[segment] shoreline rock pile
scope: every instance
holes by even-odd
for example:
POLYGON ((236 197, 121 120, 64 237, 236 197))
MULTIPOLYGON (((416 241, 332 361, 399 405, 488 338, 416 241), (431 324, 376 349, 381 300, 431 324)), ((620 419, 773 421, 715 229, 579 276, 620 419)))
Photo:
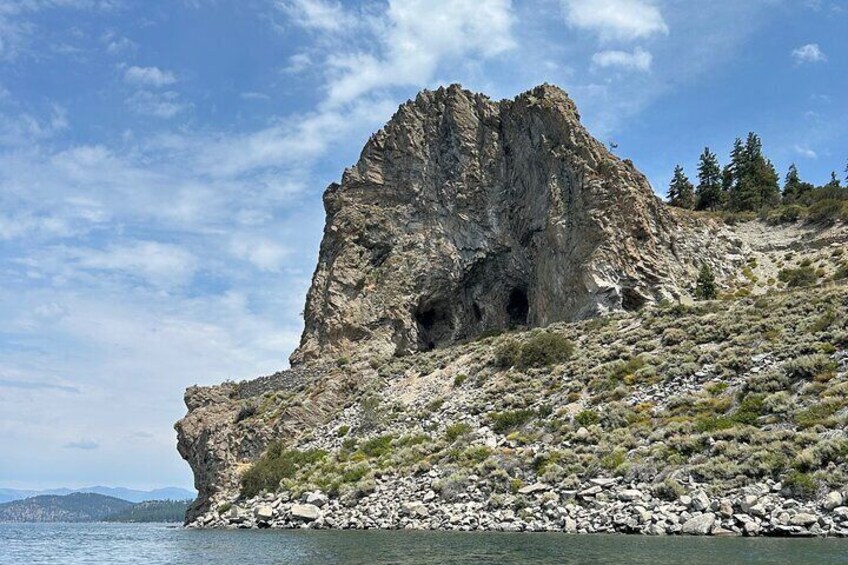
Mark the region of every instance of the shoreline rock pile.
POLYGON ((263 495, 205 513, 186 526, 192 528, 352 529, 531 532, 561 532, 573 534, 611 533, 654 535, 822 537, 848 537, 848 489, 830 492, 819 501, 803 502, 781 495, 782 484, 770 480, 720 495, 709 495, 707 486, 688 481, 686 493, 670 501, 655 496, 650 485, 642 483, 626 483, 619 478, 592 478, 575 490, 559 491, 544 483, 528 485, 500 500, 501 508, 494 507, 493 500, 475 485, 471 476, 465 492, 448 503, 434 489, 440 478, 438 470, 434 469, 420 477, 386 477, 377 481, 375 490, 352 504, 328 497, 319 491, 305 493, 296 501, 287 492, 263 495))

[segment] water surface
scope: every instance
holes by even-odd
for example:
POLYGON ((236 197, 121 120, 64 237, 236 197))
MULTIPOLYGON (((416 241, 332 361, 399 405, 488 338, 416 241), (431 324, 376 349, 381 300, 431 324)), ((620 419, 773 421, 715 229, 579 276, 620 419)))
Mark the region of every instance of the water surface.
POLYGON ((166 525, 148 524, 0 524, 0 564, 51 564, 74 565, 86 564, 203 565, 320 564, 523 564, 528 562, 558 564, 651 565, 671 564, 700 565, 731 565, 739 563, 810 565, 848 564, 848 540, 709 538, 539 534, 352 531, 273 531, 267 530, 211 531, 185 530, 166 525))

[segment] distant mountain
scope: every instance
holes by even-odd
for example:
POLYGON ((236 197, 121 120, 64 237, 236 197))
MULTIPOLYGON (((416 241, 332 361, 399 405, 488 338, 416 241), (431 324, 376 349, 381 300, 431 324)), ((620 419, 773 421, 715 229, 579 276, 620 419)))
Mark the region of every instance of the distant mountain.
POLYGON ((64 496, 54 495, 42 495, 0 504, 0 522, 85 522, 100 521, 111 515, 124 511, 132 507, 133 503, 118 498, 91 493, 73 493, 64 496))
POLYGON ((138 523, 151 522, 183 522, 190 500, 158 500, 156 501, 148 501, 139 503, 117 513, 106 517, 104 521, 111 522, 138 523))
POLYGON ((114 497, 135 503, 154 500, 183 500, 195 498, 196 493, 182 488, 174 487, 167 487, 146 491, 118 487, 93 486, 80 489, 57 488, 38 491, 0 488, 0 503, 24 499, 41 495, 57 495, 62 496, 73 493, 91 493, 114 497))

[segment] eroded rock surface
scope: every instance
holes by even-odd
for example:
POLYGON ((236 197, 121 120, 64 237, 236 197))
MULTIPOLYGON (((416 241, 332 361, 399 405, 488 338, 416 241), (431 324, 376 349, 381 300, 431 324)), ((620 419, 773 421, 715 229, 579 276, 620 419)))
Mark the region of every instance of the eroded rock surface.
POLYGON ((538 326, 590 317, 614 310, 633 310, 662 299, 685 296, 698 266, 704 261, 718 265, 732 255, 733 241, 724 228, 677 218, 657 199, 645 177, 630 162, 617 159, 581 125, 576 106, 561 89, 544 84, 511 100, 497 102, 455 86, 420 93, 415 100, 402 105, 391 121, 368 141, 357 164, 344 172, 341 184, 330 185, 324 196, 327 219, 318 264, 307 299, 302 343, 290 359, 294 365, 320 358, 339 358, 360 350, 386 354, 428 350, 495 330, 520 325, 538 326))

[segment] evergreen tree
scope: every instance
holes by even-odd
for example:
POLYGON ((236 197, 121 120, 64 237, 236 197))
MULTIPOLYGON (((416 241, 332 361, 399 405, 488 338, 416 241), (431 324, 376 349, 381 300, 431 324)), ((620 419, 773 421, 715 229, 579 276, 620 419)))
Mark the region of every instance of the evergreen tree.
POLYGON ((705 263, 701 268, 698 277, 696 281, 695 296, 700 299, 707 300, 714 300, 717 296, 717 290, 715 282, 715 278, 711 268, 705 263))
POLYGON ((839 180, 835 171, 832 171, 830 183, 826 184, 824 188, 833 189, 840 189, 841 185, 839 180))
POLYGON ((778 175, 772 164, 762 153, 762 143, 759 136, 752 132, 748 134, 745 145, 737 138, 731 155, 732 183, 730 194, 730 208, 737 211, 754 211, 775 205, 779 200, 780 193, 778 175))
POLYGON ((795 163, 792 163, 789 168, 785 178, 784 186, 782 195, 783 197, 783 201, 787 203, 791 203, 796 201, 800 195, 800 189, 801 183, 799 174, 795 163))
POLYGON ((668 201, 670 205, 683 208, 691 209, 694 205, 695 201, 694 192, 694 187, 686 175, 682 167, 677 165, 674 172, 674 176, 669 186, 668 193, 668 201))
POLYGON ((848 160, 846 163, 845 171, 846 175, 845 179, 846 187, 848 187, 848 160))
POLYGON ((747 167, 745 148, 741 139, 736 137, 730 156, 730 162, 723 172, 723 187, 728 196, 728 204, 731 209, 738 210, 741 205, 740 182, 747 167))
POLYGON ((722 181, 722 173, 717 156, 707 147, 701 155, 698 167, 698 175, 699 183, 696 191, 697 197, 697 209, 702 210, 710 209, 715 210, 721 206, 723 198, 722 181))

